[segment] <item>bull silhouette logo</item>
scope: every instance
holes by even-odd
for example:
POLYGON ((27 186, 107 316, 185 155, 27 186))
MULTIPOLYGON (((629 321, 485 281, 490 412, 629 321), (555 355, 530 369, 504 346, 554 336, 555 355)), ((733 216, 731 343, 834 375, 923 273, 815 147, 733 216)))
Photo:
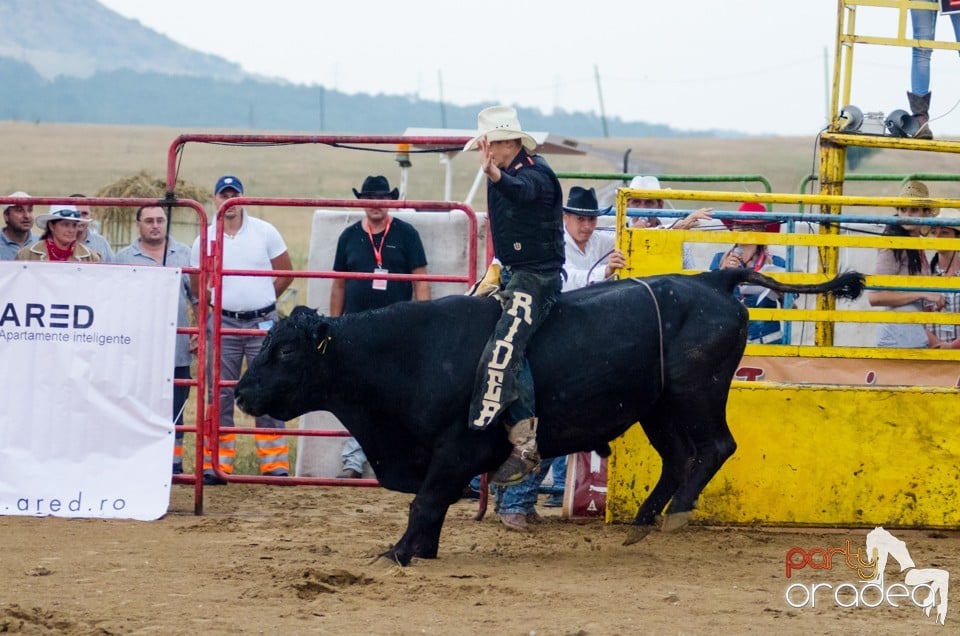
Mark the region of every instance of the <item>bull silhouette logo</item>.
POLYGON ((948 605, 948 592, 949 574, 946 570, 933 568, 917 568, 908 550, 904 541, 898 539, 881 527, 877 527, 867 535, 866 541, 867 557, 877 564, 872 581, 884 588, 884 572, 888 558, 892 558, 899 564, 901 573, 905 571, 904 583, 909 586, 922 586, 926 588, 927 594, 918 599, 918 604, 926 616, 930 616, 932 608, 936 605, 936 621, 942 626, 945 622, 948 605))

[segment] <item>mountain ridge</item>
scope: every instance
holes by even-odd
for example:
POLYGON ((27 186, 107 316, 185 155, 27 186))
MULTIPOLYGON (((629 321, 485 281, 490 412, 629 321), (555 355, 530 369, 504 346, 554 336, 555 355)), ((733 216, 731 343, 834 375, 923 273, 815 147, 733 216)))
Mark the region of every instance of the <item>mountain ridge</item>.
POLYGON ((5 25, 5 36, 0 42, 0 56, 27 63, 44 79, 51 80, 59 76, 87 78, 97 73, 123 69, 188 76, 201 76, 227 80, 251 77, 240 65, 220 57, 196 51, 180 44, 132 19, 126 18, 93 0, 0 0, 0 24, 5 25))
MULTIPOLYGON (((0 44, 0 84, 5 88, 0 99, 0 119, 57 122, 139 124, 170 126, 396 134, 409 127, 475 128, 476 111, 491 104, 451 105, 404 95, 347 94, 318 85, 303 85, 247 73, 239 64, 186 47, 132 19, 126 18, 93 0, 0 0, 0 20, 9 35, 0 44)), ((601 137, 606 129, 614 137, 677 136, 744 136, 734 131, 680 131, 667 126, 600 117, 593 113, 557 111, 547 115, 538 109, 517 107, 527 128, 577 136, 601 137)))

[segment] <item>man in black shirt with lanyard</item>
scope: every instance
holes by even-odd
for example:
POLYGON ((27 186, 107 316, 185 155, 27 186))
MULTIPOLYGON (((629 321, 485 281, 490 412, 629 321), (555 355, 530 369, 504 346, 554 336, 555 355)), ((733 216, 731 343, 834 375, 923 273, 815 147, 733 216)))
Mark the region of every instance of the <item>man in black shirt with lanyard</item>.
POLYGON ((478 135, 466 144, 464 151, 479 148, 482 169, 487 178, 487 206, 494 252, 501 265, 500 296, 503 311, 479 363, 469 418, 470 428, 484 429, 506 411, 508 438, 514 447, 506 462, 493 474, 492 482, 502 484, 516 484, 539 466, 540 457, 537 448, 534 386, 529 364, 524 354, 528 343, 559 297, 562 285, 561 272, 565 257, 561 185, 551 168, 540 156, 532 154, 538 145, 533 137, 521 130, 516 111, 513 107, 496 106, 482 110, 478 116, 478 135))
MULTIPOLYGON (((365 219, 350 225, 339 236, 333 268, 335 271, 395 274, 427 274, 427 261, 419 234, 412 225, 391 216, 389 208, 365 208, 365 219)), ((379 279, 334 279, 331 287, 330 315, 334 317, 382 307, 401 301, 430 299, 429 283, 425 281, 414 282, 379 279)), ((369 176, 364 181, 360 191, 352 189, 357 199, 394 200, 400 198, 397 188, 390 189, 388 180, 382 176, 369 176)), ((339 477, 356 478, 361 476, 366 459, 356 441, 352 437, 346 444, 342 453, 344 464, 339 477)))

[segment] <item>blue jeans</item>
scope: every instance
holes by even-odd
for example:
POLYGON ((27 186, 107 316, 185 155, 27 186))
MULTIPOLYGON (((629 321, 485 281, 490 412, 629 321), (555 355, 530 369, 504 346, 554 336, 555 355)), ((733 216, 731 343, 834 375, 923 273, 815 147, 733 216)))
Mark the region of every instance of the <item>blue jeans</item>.
POLYGON ((555 487, 560 487, 558 492, 562 493, 566 475, 566 455, 543 461, 539 470, 528 475, 520 483, 513 486, 503 487, 498 490, 499 493, 497 511, 502 514, 528 514, 534 512, 541 484, 552 466, 554 470, 554 481, 555 487))
MULTIPOLYGON (((912 50, 911 79, 911 92, 917 95, 925 95, 929 92, 930 80, 930 66, 932 49, 915 47, 912 50)), ((910 9, 913 37, 914 39, 923 40, 935 40, 936 22, 939 15, 937 10, 924 10, 910 9)), ((956 40, 960 43, 960 14, 951 14, 950 18, 952 22, 956 40)), ((925 0, 934 5, 938 5, 937 0, 925 0)))
POLYGON ((553 493, 562 495, 565 489, 565 485, 567 469, 567 455, 563 455, 552 460, 551 462, 553 473, 553 493))
POLYGON ((342 469, 351 469, 363 474, 364 464, 368 461, 360 445, 355 438, 351 437, 347 440, 341 451, 342 469))
POLYGON ((534 512, 539 492, 539 487, 549 471, 550 461, 542 461, 540 469, 527 475, 519 484, 498 488, 498 501, 497 512, 501 514, 528 514, 534 512))

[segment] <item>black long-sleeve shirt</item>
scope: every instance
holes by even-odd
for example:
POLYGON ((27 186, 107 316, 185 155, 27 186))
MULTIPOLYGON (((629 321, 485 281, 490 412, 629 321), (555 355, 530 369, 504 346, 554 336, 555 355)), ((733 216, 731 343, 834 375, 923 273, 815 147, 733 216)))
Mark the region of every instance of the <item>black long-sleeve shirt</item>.
POLYGON ((564 262, 562 191, 559 181, 550 167, 539 155, 531 156, 522 148, 510 166, 501 170, 501 178, 496 184, 488 180, 487 199, 495 254, 502 264, 517 269, 540 272, 559 271, 564 262))

